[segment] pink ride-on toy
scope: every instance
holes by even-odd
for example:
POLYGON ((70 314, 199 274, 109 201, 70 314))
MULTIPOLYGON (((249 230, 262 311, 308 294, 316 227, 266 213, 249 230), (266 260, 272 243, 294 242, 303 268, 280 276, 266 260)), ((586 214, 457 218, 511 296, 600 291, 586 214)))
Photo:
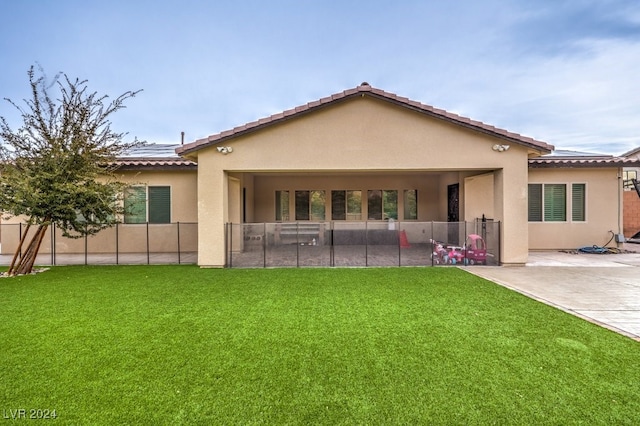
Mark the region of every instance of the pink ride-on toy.
POLYGON ((465 263, 472 265, 477 264, 485 264, 487 255, 486 244, 484 240, 480 235, 474 234, 468 235, 464 250, 465 263))

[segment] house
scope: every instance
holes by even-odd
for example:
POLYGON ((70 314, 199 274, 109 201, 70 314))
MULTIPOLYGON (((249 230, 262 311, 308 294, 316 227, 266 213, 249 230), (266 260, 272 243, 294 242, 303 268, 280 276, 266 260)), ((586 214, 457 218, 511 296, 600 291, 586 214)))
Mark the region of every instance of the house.
MULTIPOLYGON (((624 190, 623 195, 624 217, 624 235, 629 238, 640 231, 640 185, 638 185, 638 179, 640 175, 640 164, 631 164, 623 169, 623 186, 624 190), (636 181, 634 185, 634 180, 636 181)), ((640 161, 640 147, 622 154, 622 157, 632 160, 640 161)))
MULTIPOLYGON (((132 184, 124 199, 129 211, 116 230, 105 230, 85 241, 45 238, 44 253, 53 244, 58 252, 74 253, 118 251, 128 253, 173 251, 178 244, 197 254, 197 263, 204 267, 228 267, 228 253, 242 250, 259 235, 252 235, 227 224, 244 225, 261 229, 274 225, 273 240, 278 243, 293 242, 296 246, 329 244, 322 229, 375 228, 382 240, 399 221, 407 232, 407 243, 429 243, 431 236, 423 224, 448 224, 455 240, 463 231, 457 225, 487 220, 498 225, 496 234, 499 264, 521 265, 527 262, 529 250, 573 249, 584 246, 603 245, 622 230, 622 167, 640 167, 638 159, 557 150, 550 144, 479 122, 363 84, 354 88, 184 145, 148 145, 119 160, 121 180, 132 184), (181 231, 180 224, 191 223, 189 232, 181 231)), ((16 218, 2 224, 2 254, 12 253, 19 236, 14 230, 16 218)))
MULTIPOLYGON (((197 200, 196 195, 197 165, 176 155, 175 150, 179 145, 148 144, 137 148, 119 160, 118 179, 131 185, 124 200, 128 213, 124 215, 117 227, 106 229, 91 237, 76 239, 64 238, 59 230, 49 228, 41 246, 40 253, 46 262, 53 251, 58 255, 76 255, 88 253, 92 258, 88 262, 103 263, 118 263, 118 255, 138 255, 133 263, 148 263, 150 253, 157 255, 172 253, 178 255, 166 257, 160 262, 179 263, 181 253, 195 253, 197 249, 197 200)), ((4 220, 0 226, 0 255, 13 255, 22 235, 21 217, 11 217, 4 220)), ((84 256, 77 257, 71 261, 75 263, 86 261, 84 256)), ((52 256, 51 263, 56 263, 52 256)))
POLYGON ((616 157, 554 151, 552 145, 441 110, 373 87, 364 82, 357 87, 179 147, 175 151, 183 158, 197 163, 198 264, 207 267, 225 267, 225 223, 313 222, 322 221, 383 221, 389 217, 409 221, 468 222, 485 216, 500 222, 500 260, 505 266, 526 264, 529 250, 574 248, 605 243, 611 236, 622 232, 621 169, 632 160, 616 157), (385 212, 381 199, 389 195, 392 213, 385 212), (345 197, 355 196, 351 213, 345 206, 345 197))

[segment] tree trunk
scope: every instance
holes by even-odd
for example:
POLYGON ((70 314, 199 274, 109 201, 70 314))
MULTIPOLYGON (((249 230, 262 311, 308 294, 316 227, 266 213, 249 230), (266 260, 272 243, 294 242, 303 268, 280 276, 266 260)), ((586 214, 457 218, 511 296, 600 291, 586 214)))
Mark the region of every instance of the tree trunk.
POLYGON ((35 233, 31 239, 25 251, 22 251, 22 247, 26 238, 29 227, 28 225, 15 254, 11 265, 8 271, 8 276, 13 276, 27 274, 31 273, 42 242, 48 228, 48 221, 43 224, 39 225, 35 233), (20 257, 20 252, 24 253, 20 257), (19 258, 16 263, 18 256, 19 258))
POLYGON ((14 255, 12 261, 8 270, 8 274, 12 276, 12 271, 14 270, 14 266, 16 262, 21 255, 21 250, 30 228, 31 224, 27 224, 26 228, 23 233, 20 240, 18 247, 17 247, 14 255))

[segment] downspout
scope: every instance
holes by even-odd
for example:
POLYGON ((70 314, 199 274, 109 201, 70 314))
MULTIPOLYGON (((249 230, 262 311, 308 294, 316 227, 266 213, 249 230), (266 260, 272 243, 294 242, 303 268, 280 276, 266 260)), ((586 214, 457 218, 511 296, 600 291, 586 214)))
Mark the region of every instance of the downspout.
POLYGON ((618 196, 618 234, 622 234, 622 225, 621 221, 622 213, 622 207, 621 194, 623 190, 622 185, 623 184, 622 179, 623 176, 622 167, 620 167, 619 166, 617 175, 618 181, 618 192, 617 190, 618 196))
POLYGON ((610 230, 609 232, 613 234, 609 241, 614 240, 617 248, 619 248, 621 244, 625 242, 625 238, 623 234, 623 227, 622 223, 623 217, 623 204, 621 195, 623 191, 623 174, 622 167, 619 167, 617 174, 617 183, 618 205, 618 225, 617 234, 610 230))

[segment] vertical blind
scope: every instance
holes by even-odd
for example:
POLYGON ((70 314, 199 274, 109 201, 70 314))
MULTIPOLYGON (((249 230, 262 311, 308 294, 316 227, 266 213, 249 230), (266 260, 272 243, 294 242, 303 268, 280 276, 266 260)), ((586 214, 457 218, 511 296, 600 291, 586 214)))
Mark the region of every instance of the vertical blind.
POLYGON ((151 186, 148 188, 149 194, 149 223, 171 223, 171 205, 170 186, 151 186))
POLYGON ((572 221, 586 221, 585 212, 586 185, 583 183, 579 184, 572 184, 572 221))
POLYGON ((531 222, 538 222, 542 221, 542 184, 528 184, 528 220, 531 222))
MULTIPOLYGON (((528 219, 530 222, 551 221, 567 221, 567 184, 528 184, 528 219)), ((571 221, 580 222, 586 220, 586 184, 582 183, 575 183, 571 185, 571 221)))
POLYGON ((566 185, 562 184, 544 184, 544 221, 566 221, 566 185))

